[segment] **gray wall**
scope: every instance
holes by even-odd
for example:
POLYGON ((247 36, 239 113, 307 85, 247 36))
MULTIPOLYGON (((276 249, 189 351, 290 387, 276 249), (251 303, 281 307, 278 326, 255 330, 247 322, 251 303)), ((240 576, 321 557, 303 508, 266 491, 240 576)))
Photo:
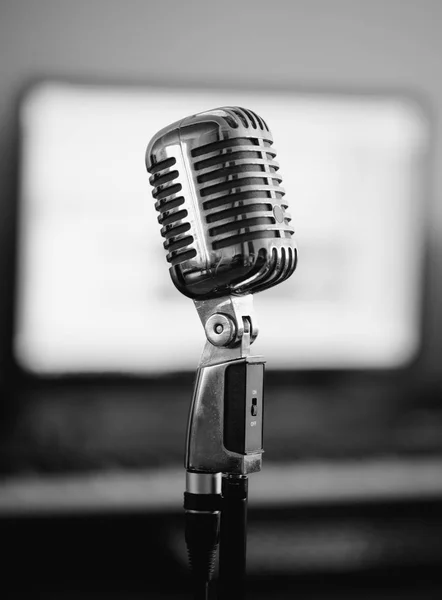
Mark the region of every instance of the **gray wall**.
POLYGON ((442 104, 442 2, 438 0, 225 0, 174 0, 0 0, 0 280, 2 284, 0 299, 0 340, 7 339, 10 322, 8 301, 13 254, 11 247, 16 198, 16 105, 19 92, 29 79, 47 75, 88 76, 123 81, 205 82, 219 84, 287 85, 360 89, 380 88, 403 89, 419 93, 435 112, 436 163, 430 187, 433 203, 431 219, 431 298, 429 316, 432 327, 425 350, 424 375, 436 374, 442 347, 442 289, 440 271, 442 252, 442 207, 438 201, 442 188, 442 172, 438 171, 442 150, 440 142, 440 108, 442 104))

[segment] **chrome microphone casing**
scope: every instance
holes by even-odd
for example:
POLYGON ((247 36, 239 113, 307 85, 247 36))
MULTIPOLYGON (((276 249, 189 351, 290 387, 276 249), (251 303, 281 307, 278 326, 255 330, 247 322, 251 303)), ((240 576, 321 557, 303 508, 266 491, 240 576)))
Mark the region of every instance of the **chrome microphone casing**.
POLYGON ((185 465, 193 483, 207 480, 207 475, 221 473, 240 477, 261 470, 263 449, 263 382, 265 362, 262 357, 250 355, 250 348, 259 331, 253 309, 253 294, 286 280, 296 268, 297 256, 290 216, 273 147, 273 138, 264 120, 250 110, 237 107, 223 107, 185 118, 159 131, 149 143, 146 153, 146 163, 152 185, 172 280, 180 292, 193 299, 205 331, 207 340, 198 369, 187 429, 185 465))
POLYGON ((290 216, 273 148, 273 138, 264 120, 250 110, 237 107, 223 107, 185 118, 159 131, 149 143, 146 153, 146 165, 149 172, 160 223, 172 279, 179 291, 195 300, 259 292, 287 279, 296 268, 297 256, 290 216))

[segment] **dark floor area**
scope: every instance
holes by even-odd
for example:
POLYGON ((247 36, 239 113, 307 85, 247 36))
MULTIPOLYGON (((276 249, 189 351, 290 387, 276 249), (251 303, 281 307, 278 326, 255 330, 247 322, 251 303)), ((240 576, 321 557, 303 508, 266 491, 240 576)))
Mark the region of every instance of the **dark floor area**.
MULTIPOLYGON (((442 598, 442 501, 434 501, 296 507, 274 510, 250 511, 248 546, 248 598, 262 599, 296 598, 300 600, 342 599, 347 600, 434 600, 442 598)), ((0 520, 0 538, 3 545, 1 599, 41 598, 47 600, 140 600, 146 598, 191 598, 183 537, 183 514, 134 514, 121 514, 12 518, 0 520)), ((216 596, 214 583, 212 597, 216 596)))

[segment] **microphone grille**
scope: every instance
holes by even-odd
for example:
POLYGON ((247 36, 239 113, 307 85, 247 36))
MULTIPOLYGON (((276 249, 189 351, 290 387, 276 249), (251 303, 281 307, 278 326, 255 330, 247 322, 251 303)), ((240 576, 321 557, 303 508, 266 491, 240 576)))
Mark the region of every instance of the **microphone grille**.
POLYGON ((160 223, 172 279, 178 290, 192 298, 212 297, 234 293, 240 294, 260 291, 287 279, 297 267, 297 253, 290 216, 271 134, 265 121, 251 110, 238 107, 223 107, 188 117, 159 131, 149 143, 146 153, 146 162, 160 223))
POLYGON ((203 210, 207 224, 211 246, 214 251, 258 239, 291 238, 295 231, 290 224, 291 218, 288 212, 288 204, 284 199, 285 191, 281 185, 282 178, 278 173, 279 165, 275 159, 276 153, 272 148, 272 137, 264 120, 252 111, 237 107, 224 108, 224 117, 232 128, 241 128, 239 135, 193 148, 191 153, 203 210))
POLYGON ((159 212, 158 221, 162 226, 161 233, 165 240, 163 244, 167 252, 167 261, 173 266, 195 257, 197 253, 196 249, 191 247, 194 241, 194 237, 190 234, 191 226, 188 217, 188 210, 182 206, 186 203, 184 196, 180 194, 182 186, 179 180, 179 173, 176 168, 176 160, 173 156, 155 164, 148 170, 151 174, 149 180, 154 189, 152 193, 155 200, 155 208, 159 212))

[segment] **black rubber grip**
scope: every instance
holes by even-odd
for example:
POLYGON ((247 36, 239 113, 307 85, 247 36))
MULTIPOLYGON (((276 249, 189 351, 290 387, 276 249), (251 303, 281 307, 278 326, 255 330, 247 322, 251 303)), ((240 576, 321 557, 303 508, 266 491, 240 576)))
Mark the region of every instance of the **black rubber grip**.
POLYGON ((184 510, 205 511, 217 511, 221 510, 222 498, 220 494, 196 494, 185 492, 184 495, 184 510))
POLYGON ((201 584, 208 583, 213 575, 219 538, 220 513, 196 513, 186 512, 185 523, 185 537, 189 560, 191 570, 195 589, 201 589, 201 584))

